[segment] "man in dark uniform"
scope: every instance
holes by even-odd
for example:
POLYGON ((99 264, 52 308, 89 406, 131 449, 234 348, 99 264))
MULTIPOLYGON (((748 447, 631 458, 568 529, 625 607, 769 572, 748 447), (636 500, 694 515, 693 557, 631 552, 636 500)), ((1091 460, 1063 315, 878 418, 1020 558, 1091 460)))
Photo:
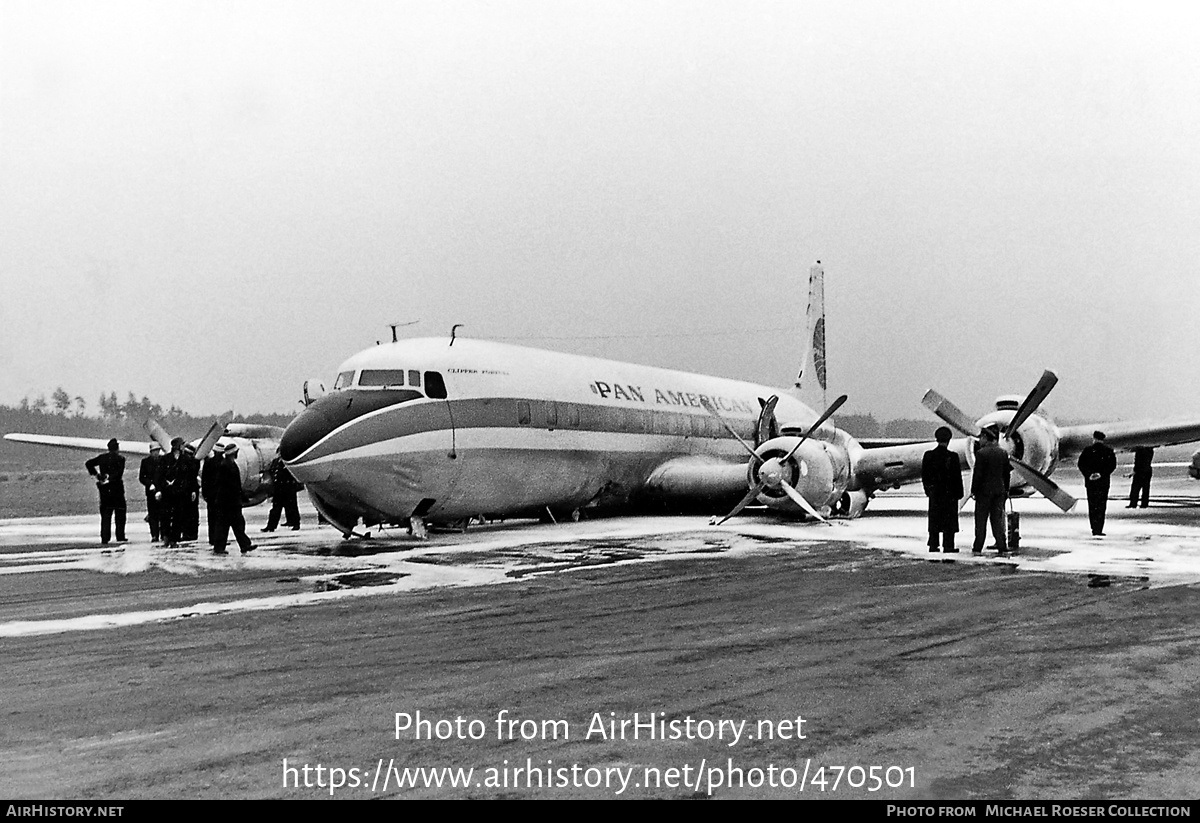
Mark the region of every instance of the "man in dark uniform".
POLYGON ((236 461, 238 449, 237 444, 228 444, 216 473, 215 498, 220 517, 220 527, 214 537, 214 554, 227 554, 226 547, 229 529, 233 530, 234 535, 243 554, 250 552, 256 548, 245 533, 245 523, 241 505, 242 500, 241 475, 236 461))
POLYGON ((1110 486, 1110 477, 1116 467, 1116 460, 1114 451, 1104 443, 1106 436, 1103 431, 1094 431, 1093 436, 1093 443, 1082 451, 1078 461, 1078 467, 1084 478, 1088 500, 1089 518, 1093 536, 1104 536, 1104 527, 1108 494, 1110 486))
POLYGON ((276 455, 269 467, 269 473, 272 480, 272 506, 269 513, 267 525, 260 531, 265 532, 274 532, 279 524, 281 512, 285 513, 285 525, 293 530, 300 529, 300 518, 297 502, 297 493, 299 485, 289 471, 280 456, 276 455))
POLYGON ((975 536, 972 554, 982 554, 989 519, 996 547, 1001 556, 1009 556, 1005 526, 1005 506, 1008 496, 1011 467, 1007 453, 998 444, 999 431, 994 425, 982 429, 976 456, 971 488, 975 501, 975 536))
POLYGON ((107 545, 112 537, 112 523, 115 514, 116 528, 116 542, 121 543, 128 541, 125 535, 126 513, 126 503, 123 482, 123 473, 125 465, 125 458, 119 454, 119 443, 115 438, 109 440, 107 444, 108 451, 85 462, 85 466, 90 475, 95 478, 99 492, 99 504, 101 517, 100 530, 102 544, 107 545))
POLYGON ((166 548, 177 548, 180 540, 184 492, 186 481, 182 455, 183 439, 177 436, 171 442, 171 453, 161 458, 156 483, 156 497, 160 504, 160 532, 166 548))
POLYGON ((923 454, 922 479, 925 493, 929 499, 928 508, 929 552, 939 552, 939 535, 945 553, 958 553, 955 543, 955 534, 958 530, 959 501, 963 495, 961 464, 958 455, 947 448, 953 432, 948 427, 942 426, 935 431, 937 446, 923 454))
POLYGON ((1152 475, 1152 464, 1154 449, 1149 447, 1137 447, 1134 452, 1135 457, 1132 482, 1130 491, 1128 508, 1135 508, 1140 493, 1140 504, 1141 508, 1146 508, 1148 504, 1150 487, 1152 475))
POLYGON ((146 521, 149 525, 152 542, 157 543, 160 538, 161 506, 156 497, 156 489, 155 482, 157 478, 159 466, 162 458, 162 446, 152 442, 149 455, 140 462, 139 480, 145 490, 147 509, 146 521))
POLYGON ((196 446, 188 442, 182 448, 180 459, 182 470, 184 486, 181 499, 181 508, 180 539, 185 542, 198 540, 199 516, 200 482, 199 478, 200 462, 196 457, 196 446))
POLYGON ((201 473, 201 493, 206 503, 208 528, 208 541, 209 545, 215 545, 215 536, 220 527, 220 510, 216 502, 216 494, 218 483, 218 477, 224 458, 225 445, 218 443, 214 447, 211 453, 204 461, 201 473))

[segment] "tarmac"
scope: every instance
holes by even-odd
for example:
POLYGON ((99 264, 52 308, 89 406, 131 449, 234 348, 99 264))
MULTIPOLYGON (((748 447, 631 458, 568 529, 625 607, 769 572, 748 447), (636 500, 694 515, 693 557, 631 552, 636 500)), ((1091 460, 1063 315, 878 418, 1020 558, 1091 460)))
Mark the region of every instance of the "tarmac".
POLYGON ((793 523, 761 512, 715 527, 696 517, 627 518, 544 525, 526 521, 487 523, 417 541, 400 529, 346 541, 304 509, 304 529, 260 534, 267 507, 247 511, 255 552, 216 557, 203 542, 171 550, 151 544, 140 520, 129 523, 131 543, 100 547, 96 515, 0 521, 0 633, 8 661, 3 668, 0 783, 9 797, 52 799, 399 797, 926 799, 1191 799, 1200 791, 1200 611, 1200 483, 1156 478, 1151 508, 1129 510, 1113 499, 1104 538, 1090 537, 1085 510, 1064 515, 1041 499, 1020 500, 1021 544, 1016 557, 971 556, 972 505, 963 510, 959 555, 930 554, 925 546, 923 497, 885 493, 856 521, 793 523))

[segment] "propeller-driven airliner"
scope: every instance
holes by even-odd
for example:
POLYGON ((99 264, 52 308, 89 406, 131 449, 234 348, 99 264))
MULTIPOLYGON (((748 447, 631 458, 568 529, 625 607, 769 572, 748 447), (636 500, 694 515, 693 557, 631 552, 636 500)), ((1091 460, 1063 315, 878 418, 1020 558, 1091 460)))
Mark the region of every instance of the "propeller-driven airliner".
MULTIPOLYGON (((920 480, 922 458, 932 442, 877 444, 858 440, 830 422, 844 396, 818 412, 800 400, 803 379, 815 376, 823 399, 825 383, 823 272, 819 263, 811 269, 806 360, 795 388, 786 390, 748 382, 458 337, 395 340, 361 351, 341 364, 331 392, 310 402, 284 432, 279 452, 324 516, 347 536, 357 524, 406 524, 419 535, 428 523, 465 523, 471 519, 526 515, 577 517, 584 511, 697 510, 734 516, 753 502, 785 514, 825 521, 833 513, 858 517, 876 492, 920 480)), ((1100 427, 1116 449, 1200 440, 1200 419, 1148 424, 1106 423, 1059 428, 1039 407, 1058 379, 1048 371, 1026 397, 1000 397, 996 411, 974 421, 934 391, 924 403, 965 436, 950 442, 966 471, 974 466, 973 447, 981 426, 998 424, 1015 469, 1011 488, 1017 496, 1039 491, 1066 511, 1075 499, 1049 478, 1061 461, 1079 454, 1100 427)))

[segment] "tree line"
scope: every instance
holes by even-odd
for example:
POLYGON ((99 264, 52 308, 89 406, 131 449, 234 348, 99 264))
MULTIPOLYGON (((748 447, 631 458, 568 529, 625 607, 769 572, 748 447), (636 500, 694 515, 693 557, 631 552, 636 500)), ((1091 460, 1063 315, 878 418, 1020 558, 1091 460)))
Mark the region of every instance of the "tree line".
MULTIPOLYGON (((58 387, 50 396, 40 395, 35 400, 25 397, 15 406, 0 405, 0 427, 3 431, 81 436, 113 436, 142 439, 146 437, 142 426, 149 417, 157 420, 171 433, 184 433, 199 428, 202 432, 211 424, 212 416, 190 414, 174 404, 166 408, 145 396, 139 399, 130 391, 124 402, 120 401, 116 391, 102 392, 91 413, 86 399, 58 387)), ((234 416, 233 422, 256 423, 286 427, 295 414, 256 414, 234 416)))

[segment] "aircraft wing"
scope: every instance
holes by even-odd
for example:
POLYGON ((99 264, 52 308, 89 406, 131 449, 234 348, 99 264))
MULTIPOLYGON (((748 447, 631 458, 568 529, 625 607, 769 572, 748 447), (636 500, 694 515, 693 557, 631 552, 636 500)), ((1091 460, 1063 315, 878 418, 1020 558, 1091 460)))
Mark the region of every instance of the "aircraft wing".
MULTIPOLYGON (((48 435, 11 433, 4 435, 4 439, 11 441, 95 453, 102 453, 107 451, 108 438, 88 438, 48 435)), ((119 440, 120 453, 135 456, 145 456, 149 454, 150 446, 149 442, 119 440)))
MULTIPOLYGON (((936 442, 928 441, 921 443, 910 442, 902 445, 887 445, 865 450, 859 457, 854 466, 854 478, 860 488, 871 489, 895 488, 905 484, 920 481, 925 453, 936 446, 936 442)), ((957 438, 950 442, 949 449, 959 455, 961 466, 965 470, 973 466, 974 456, 968 438, 957 438)))
POLYGON ((1131 449, 1139 446, 1158 447, 1200 441, 1200 420, 1163 421, 1121 422, 1069 426, 1060 428, 1059 452, 1061 459, 1076 456, 1093 442, 1093 432, 1099 430, 1106 434, 1106 444, 1115 450, 1131 449))

